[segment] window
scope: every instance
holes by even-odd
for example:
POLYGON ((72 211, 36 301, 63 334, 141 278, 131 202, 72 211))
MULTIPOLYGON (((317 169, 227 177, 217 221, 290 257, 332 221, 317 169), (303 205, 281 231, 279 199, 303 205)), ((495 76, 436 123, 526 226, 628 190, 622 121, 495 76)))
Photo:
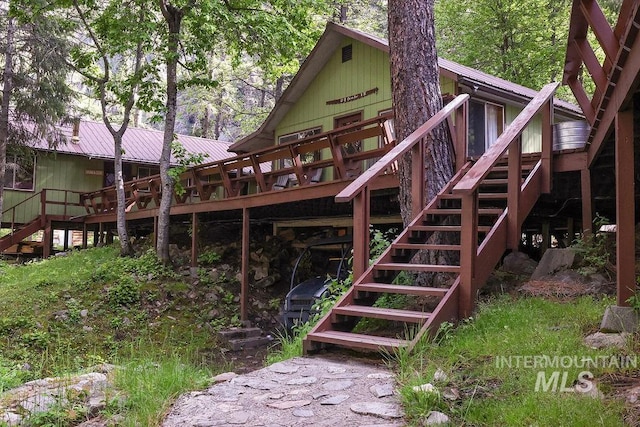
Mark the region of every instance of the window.
POLYGON ((7 154, 7 159, 3 184, 5 189, 32 191, 34 190, 35 162, 35 157, 25 157, 7 154))
POLYGON ((471 100, 469 104, 469 135, 468 156, 473 157, 477 157, 483 154, 497 139, 503 131, 504 127, 504 107, 500 105, 476 100, 471 100))
POLYGON ((155 167, 142 166, 138 166, 138 178, 144 178, 155 175, 159 174, 159 168, 155 167))

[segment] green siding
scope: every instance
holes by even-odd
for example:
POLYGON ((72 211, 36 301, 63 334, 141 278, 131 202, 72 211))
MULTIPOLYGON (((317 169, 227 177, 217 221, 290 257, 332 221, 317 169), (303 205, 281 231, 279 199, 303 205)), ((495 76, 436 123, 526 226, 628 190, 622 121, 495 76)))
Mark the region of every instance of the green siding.
MULTIPOLYGON (((33 196, 43 189, 62 189, 78 191, 92 191, 102 187, 103 179, 102 175, 87 175, 86 170, 103 171, 103 160, 92 160, 82 157, 63 154, 47 153, 41 153, 37 154, 35 177, 35 191, 18 191, 5 189, 3 207, 3 221, 11 221, 11 213, 9 209, 24 200, 33 196)), ((26 222, 35 218, 39 212, 39 197, 34 197, 16 210, 15 222, 26 222)), ((64 192, 50 192, 48 199, 64 201, 64 192)), ((60 214, 64 212, 62 206, 51 206, 46 213, 53 214, 60 214)), ((72 214, 81 214, 83 210, 75 210, 72 214)))

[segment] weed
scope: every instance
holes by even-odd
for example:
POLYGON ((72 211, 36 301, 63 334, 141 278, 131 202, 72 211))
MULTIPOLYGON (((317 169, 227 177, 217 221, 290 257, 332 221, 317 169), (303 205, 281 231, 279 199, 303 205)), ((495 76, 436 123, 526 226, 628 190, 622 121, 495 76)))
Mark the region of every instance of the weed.
POLYGON ((582 275, 587 275, 599 272, 607 272, 610 276, 615 269, 611 261, 611 254, 614 250, 612 246, 615 244, 609 238, 608 234, 596 232, 604 225, 610 224, 608 219, 597 214, 594 220, 594 228, 595 232, 587 235, 582 238, 575 241, 572 246, 582 257, 581 266, 578 270, 582 275))
POLYGON ((120 307, 127 307, 136 303, 140 300, 140 287, 133 278, 126 276, 121 278, 107 289, 107 300, 110 307, 116 309, 120 307))
POLYGON ((199 255, 197 260, 198 264, 211 265, 219 261, 220 261, 221 257, 217 252, 209 250, 204 252, 199 255))

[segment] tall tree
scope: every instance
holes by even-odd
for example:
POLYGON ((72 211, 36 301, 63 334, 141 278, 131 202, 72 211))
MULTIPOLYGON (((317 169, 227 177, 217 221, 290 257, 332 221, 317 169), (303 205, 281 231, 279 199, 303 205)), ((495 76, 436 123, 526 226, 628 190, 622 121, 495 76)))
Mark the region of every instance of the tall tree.
MULTIPOLYGON (((390 0, 388 11, 389 38, 392 94, 397 138, 400 142, 443 107, 441 96, 435 39, 434 18, 434 0, 390 0)), ((427 196, 430 200, 453 175, 453 152, 451 143, 446 127, 442 125, 434 130, 426 144, 425 154, 427 196)), ((424 204, 425 200, 411 200, 411 156, 405 156, 399 166, 401 213, 405 225, 411 221, 411 203, 424 204)))
POLYGON ((82 32, 72 50, 72 67, 84 78, 84 82, 92 91, 92 96, 100 102, 102 119, 114 142, 114 166, 117 201, 117 228, 121 257, 133 254, 126 224, 126 206, 122 157, 125 150, 122 143, 124 134, 128 128, 134 106, 147 111, 153 103, 155 95, 153 90, 141 93, 146 85, 158 89, 157 85, 152 83, 157 74, 157 64, 145 56, 152 51, 153 39, 148 31, 142 30, 153 24, 153 20, 144 1, 138 0, 100 2, 73 0, 72 4, 82 32))
POLYGON ((325 6, 323 1, 305 0, 276 0, 260 1, 256 0, 209 2, 202 2, 183 0, 157 0, 164 21, 163 44, 162 48, 166 74, 165 124, 162 154, 160 160, 160 172, 162 184, 162 196, 159 210, 157 254, 163 263, 169 263, 169 220, 174 181, 170 173, 171 146, 174 138, 176 120, 178 87, 186 87, 194 85, 216 85, 208 77, 206 57, 212 46, 224 46, 237 65, 248 54, 268 75, 279 76, 295 64, 295 59, 309 51, 319 28, 313 21, 314 12, 325 6), (179 65, 189 72, 179 80, 178 69, 179 65))
POLYGON ((0 101, 0 218, 2 218, 4 195, 4 180, 7 162, 6 152, 9 146, 25 145, 36 140, 45 139, 53 146, 63 142, 65 137, 55 128, 66 119, 67 105, 71 98, 71 93, 66 83, 68 69, 60 58, 68 51, 65 40, 69 27, 64 16, 53 14, 38 0, 27 1, 16 0, 0 3, 0 32, 5 36, 0 38, 0 78, 2 82, 2 97, 0 101), (50 55, 56 51, 61 55, 50 55))
POLYGON ((539 88, 549 82, 560 78, 563 68, 571 4, 569 0, 471 0, 439 0, 436 4, 436 25, 438 33, 438 48, 444 57, 522 85, 533 88, 539 88))
MULTIPOLYGON (((403 140, 443 107, 440 88, 434 25, 434 0, 389 0, 388 18, 392 95, 394 111, 396 134, 399 141, 403 140)), ((435 129, 425 141, 425 181, 427 201, 433 198, 438 192, 452 177, 454 169, 453 163, 454 159, 453 149, 448 132, 443 123, 435 129)), ((412 204, 425 205, 426 200, 411 200, 412 170, 411 154, 405 155, 399 165, 400 190, 399 195, 402 219, 406 227, 412 219, 412 204)), ((450 253, 446 252, 432 254, 421 252, 417 257, 420 263, 450 263, 450 253)), ((433 278, 420 274, 415 282, 422 283, 433 278)), ((439 235, 432 238, 443 241, 446 235, 439 235)), ((433 277, 437 281, 446 281, 446 277, 433 277)))

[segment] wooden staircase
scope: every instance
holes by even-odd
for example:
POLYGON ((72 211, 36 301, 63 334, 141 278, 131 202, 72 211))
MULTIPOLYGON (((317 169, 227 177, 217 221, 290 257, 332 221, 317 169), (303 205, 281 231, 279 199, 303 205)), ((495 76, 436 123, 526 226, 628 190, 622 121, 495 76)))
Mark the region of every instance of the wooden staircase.
POLYGON ((28 223, 18 227, 9 234, 0 238, 0 254, 6 250, 12 246, 18 243, 37 232, 41 230, 44 226, 42 223, 40 216, 39 218, 34 219, 28 223))
MULTIPOLYGON (((307 336, 305 343, 307 352, 325 344, 333 344, 348 347, 392 351, 397 348, 415 345, 416 339, 427 333, 433 335, 441 323, 447 321, 455 322, 458 318, 458 289, 460 281, 460 247, 463 214, 461 196, 453 192, 454 187, 471 168, 472 163, 468 163, 411 223, 336 305, 330 314, 307 336), (395 284, 400 272, 419 273, 450 273, 452 277, 448 287, 436 287, 395 284), (383 294, 411 296, 410 300, 417 305, 409 309, 375 307, 376 302, 383 294), (446 252, 455 263, 445 265, 410 263, 420 250, 429 253, 446 252), (349 332, 363 318, 381 319, 387 323, 377 322, 378 329, 370 334, 349 332), (444 235, 448 244, 435 243, 437 234, 444 235), (390 330, 394 336, 386 336, 390 330)), ((508 194, 505 164, 494 167, 480 185, 479 204, 476 217, 478 246, 482 246, 500 217, 506 214, 508 194)), ((522 184, 533 169, 533 163, 522 163, 522 184)))
MULTIPOLYGON (((478 289, 482 286, 507 249, 517 249, 520 238, 520 227, 540 195, 550 190, 552 96, 558 85, 552 84, 546 86, 511 124, 491 148, 476 162, 467 162, 445 186, 436 197, 429 202, 375 263, 358 274, 354 284, 329 313, 309 332, 304 341, 305 353, 330 345, 370 350, 384 350, 390 352, 402 347, 412 348, 424 335, 434 335, 444 321, 454 322, 471 314, 478 289), (541 111, 543 115, 543 151, 536 156, 521 156, 520 135, 529 122, 541 111), (450 276, 449 287, 407 285, 405 280, 397 280, 402 271, 414 278, 419 273, 450 276), (419 262, 416 256, 421 250, 432 256, 418 259, 443 259, 439 255, 446 254, 447 264, 419 262), (397 303, 391 308, 385 308, 389 301, 397 303)), ((368 182, 374 180, 377 172, 409 150, 414 150, 412 155, 421 155, 422 139, 436 126, 448 118, 467 101, 462 94, 385 156, 373 167, 336 197, 338 201, 354 200, 354 224, 367 224, 368 213, 364 201, 368 200, 368 182)), ((368 255, 368 251, 355 247, 358 230, 354 229, 354 258, 368 255)), ((420 164, 414 165, 416 174, 425 167, 420 164)), ((467 125, 457 115, 456 120, 463 128, 467 125)), ((414 188, 412 194, 422 194, 414 188)), ((414 177, 413 182, 424 182, 414 177)))

